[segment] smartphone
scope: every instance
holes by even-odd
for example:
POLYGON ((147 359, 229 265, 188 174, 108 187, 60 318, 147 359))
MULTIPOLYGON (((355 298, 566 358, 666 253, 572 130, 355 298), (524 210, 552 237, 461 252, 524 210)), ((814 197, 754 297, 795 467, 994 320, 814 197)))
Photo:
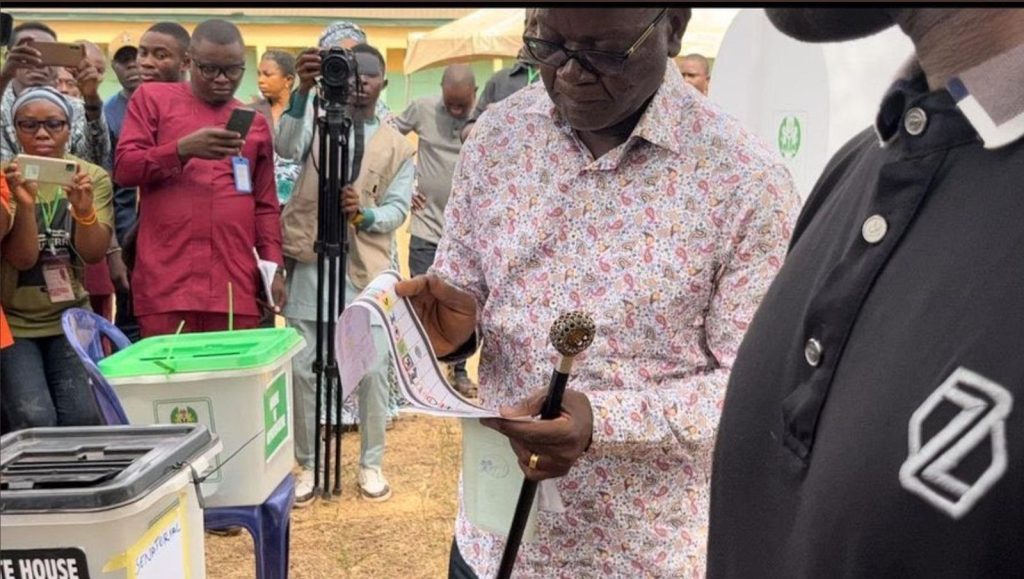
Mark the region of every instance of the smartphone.
POLYGON ((77 67, 85 57, 85 50, 82 44, 37 41, 30 44, 41 53, 43 64, 50 66, 77 67))
POLYGON ((7 46, 11 37, 13 26, 13 17, 7 13, 0 13, 0 44, 7 46))
POLYGON ((77 171, 77 166, 75 162, 59 158, 43 157, 24 154, 19 154, 15 158, 22 174, 27 181, 64 186, 71 186, 74 182, 74 177, 77 171))
POLYGON ((226 130, 236 132, 240 134, 242 139, 245 138, 251 126, 256 114, 254 109, 240 107, 234 109, 225 127, 226 130))

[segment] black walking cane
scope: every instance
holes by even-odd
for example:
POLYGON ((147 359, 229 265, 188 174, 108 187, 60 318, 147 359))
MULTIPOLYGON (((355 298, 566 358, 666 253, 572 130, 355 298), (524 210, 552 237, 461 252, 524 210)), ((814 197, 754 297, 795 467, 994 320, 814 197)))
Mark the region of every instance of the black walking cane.
MULTIPOLYGON (((552 373, 547 396, 541 412, 541 419, 548 420, 559 417, 561 412, 561 403, 575 357, 591 345, 595 335, 595 324, 589 314, 577 311, 561 314, 552 325, 549 335, 550 342, 562 356, 557 368, 552 373)), ((525 528, 534 500, 539 482, 526 479, 523 483, 497 575, 498 579, 508 579, 512 572, 525 528)), ((537 455, 532 455, 530 468, 535 467, 537 455)))

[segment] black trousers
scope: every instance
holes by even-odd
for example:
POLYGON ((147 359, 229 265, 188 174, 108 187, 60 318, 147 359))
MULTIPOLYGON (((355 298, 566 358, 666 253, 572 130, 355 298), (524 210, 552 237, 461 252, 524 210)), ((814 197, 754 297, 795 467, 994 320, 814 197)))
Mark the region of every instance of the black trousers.
POLYGON ((474 571, 462 557, 455 539, 453 538, 450 554, 448 579, 479 579, 474 571))

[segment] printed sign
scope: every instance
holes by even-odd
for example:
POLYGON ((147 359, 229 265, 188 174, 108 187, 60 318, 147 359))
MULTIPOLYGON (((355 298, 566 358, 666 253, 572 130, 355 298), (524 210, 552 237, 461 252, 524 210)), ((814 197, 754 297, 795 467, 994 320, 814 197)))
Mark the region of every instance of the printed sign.
POLYGON ((85 553, 79 548, 55 548, 53 549, 7 550, 0 551, 0 579, 90 579, 85 553))
POLYGON ((265 446, 265 459, 269 462, 290 435, 288 413, 288 392, 286 375, 282 372, 271 384, 263 395, 265 446))

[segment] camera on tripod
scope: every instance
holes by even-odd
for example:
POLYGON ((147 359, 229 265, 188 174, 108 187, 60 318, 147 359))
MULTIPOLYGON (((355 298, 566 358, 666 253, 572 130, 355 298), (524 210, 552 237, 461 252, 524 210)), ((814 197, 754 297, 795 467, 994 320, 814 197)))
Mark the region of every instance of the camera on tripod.
POLYGON ((321 86, 324 100, 328 103, 346 104, 350 93, 354 89, 358 73, 358 68, 354 53, 347 49, 339 47, 332 47, 327 50, 321 51, 321 86))

